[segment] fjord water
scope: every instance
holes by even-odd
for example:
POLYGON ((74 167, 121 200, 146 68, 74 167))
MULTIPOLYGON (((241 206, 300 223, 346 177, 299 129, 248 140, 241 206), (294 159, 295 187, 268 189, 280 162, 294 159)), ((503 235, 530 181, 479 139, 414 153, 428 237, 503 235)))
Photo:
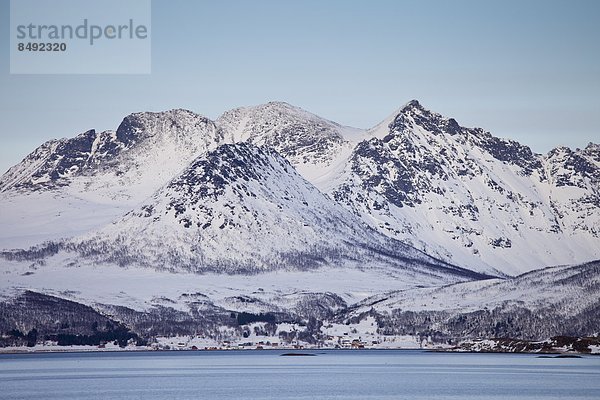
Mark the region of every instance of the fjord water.
POLYGON ((485 399, 600 399, 600 357, 586 356, 582 358, 539 358, 535 355, 513 354, 464 354, 432 353, 420 351, 366 351, 306 351, 314 356, 281 356, 282 351, 176 352, 23 354, 0 355, 0 398, 6 399, 229 399, 485 399))

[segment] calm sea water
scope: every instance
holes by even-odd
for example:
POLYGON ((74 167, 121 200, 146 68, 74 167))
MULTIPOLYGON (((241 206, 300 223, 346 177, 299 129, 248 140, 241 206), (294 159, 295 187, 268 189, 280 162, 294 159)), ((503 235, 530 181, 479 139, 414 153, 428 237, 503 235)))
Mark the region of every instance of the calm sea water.
POLYGON ((498 354, 445 354, 416 351, 314 351, 312 357, 284 357, 281 351, 184 352, 104 353, 0 355, 0 399, 169 399, 445 399, 600 399, 600 357, 590 356, 578 359, 545 359, 532 355, 498 354))

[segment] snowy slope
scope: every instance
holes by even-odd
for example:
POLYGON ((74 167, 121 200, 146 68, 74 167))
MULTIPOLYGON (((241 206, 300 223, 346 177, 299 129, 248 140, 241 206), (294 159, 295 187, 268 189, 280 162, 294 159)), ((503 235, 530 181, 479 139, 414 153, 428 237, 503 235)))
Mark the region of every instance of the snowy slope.
POLYGON ((516 274, 543 266, 582 262, 600 258, 600 237, 597 227, 600 222, 598 145, 590 145, 587 149, 569 153, 565 149, 552 152, 546 157, 535 154, 527 147, 516 142, 497 138, 479 128, 463 128, 454 120, 426 110, 415 100, 370 131, 374 138, 360 142, 354 150, 341 176, 328 190, 330 196, 382 232, 443 259, 478 270, 493 268, 508 274, 516 274), (560 178, 564 172, 568 178, 560 178))
POLYGON ((597 336, 600 329, 600 290, 600 260, 580 265, 546 268, 507 279, 494 279, 463 283, 436 288, 416 288, 383 293, 366 299, 350 307, 338 316, 339 323, 356 323, 370 317, 378 320, 379 332, 388 335, 417 335, 421 337, 433 337, 436 342, 456 342, 468 338, 519 338, 529 340, 539 340, 559 335, 574 336, 597 336))
POLYGON ((293 300, 313 292, 317 298, 321 293, 335 293, 350 305, 380 293, 412 288, 418 285, 439 285, 439 280, 434 277, 413 282, 403 279, 402 271, 395 272, 374 269, 364 270, 344 268, 323 268, 307 271, 274 271, 251 275, 212 273, 199 274, 190 272, 175 273, 145 268, 125 268, 109 263, 98 265, 86 263, 72 263, 70 255, 65 253, 48 259, 42 265, 30 262, 3 261, 3 278, 0 282, 0 298, 10 298, 26 290, 30 290, 69 299, 90 305, 97 303, 125 306, 138 310, 145 310, 157 305, 166 305, 178 309, 187 310, 187 303, 199 297, 203 297, 217 305, 232 310, 250 312, 267 312, 281 310, 295 306, 293 300))
POLYGON ((221 145, 217 149, 199 157, 185 170, 137 208, 105 228, 65 243, 65 249, 74 249, 99 261, 182 271, 230 273, 252 273, 279 270, 307 270, 325 267, 341 267, 367 269, 401 270, 409 282, 458 281, 479 277, 471 272, 438 261, 400 242, 391 239, 377 232, 329 199, 297 173, 287 160, 270 148, 241 143, 233 145, 221 145))
POLYGON ((556 308, 565 316, 574 315, 588 308, 600 304, 600 293, 597 289, 600 284, 600 261, 574 266, 551 267, 529 272, 510 279, 491 279, 457 284, 434 288, 419 288, 396 291, 378 295, 368 298, 357 304, 356 313, 373 308, 382 311, 390 311, 397 309, 408 311, 430 311, 469 312, 500 307, 523 307, 533 311, 548 308, 556 308))

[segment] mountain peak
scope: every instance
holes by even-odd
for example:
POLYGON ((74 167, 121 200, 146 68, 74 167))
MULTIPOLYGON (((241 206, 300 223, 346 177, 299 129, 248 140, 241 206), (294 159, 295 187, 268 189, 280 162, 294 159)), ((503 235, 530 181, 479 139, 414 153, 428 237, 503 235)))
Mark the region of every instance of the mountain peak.
POLYGON ((600 144, 591 142, 590 141, 586 147, 585 146, 584 152, 591 154, 600 154, 600 144))
POLYGON ((236 108, 226 112, 218 118, 216 122, 224 136, 225 142, 231 143, 248 142, 256 145, 269 147, 274 149, 287 159, 296 167, 315 164, 328 165, 338 156, 348 141, 344 136, 347 132, 354 134, 353 130, 340 125, 285 102, 271 102, 254 106, 236 108))
POLYGON ((401 111, 410 110, 425 110, 424 108, 418 100, 414 99, 413 99, 408 102, 400 109, 401 111))
POLYGON ((435 135, 446 134, 455 135, 461 132, 463 128, 458 124, 456 120, 452 118, 448 118, 424 108, 418 100, 411 100, 389 118, 387 125, 389 132, 403 132, 412 130, 415 126, 419 126, 429 132, 435 135))
POLYGON ((590 141, 586 147, 586 149, 600 149, 600 144, 591 142, 590 141))
POLYGON ((212 121, 203 116, 186 109, 173 109, 168 111, 158 112, 143 112, 133 113, 125 117, 117 129, 116 134, 117 139, 126 144, 132 141, 137 141, 145 138, 159 135, 163 133, 175 133, 180 135, 191 131, 195 131, 198 126, 215 125, 212 121))
POLYGON ((73 184, 81 189, 80 193, 102 192, 106 197, 114 200, 121 199, 145 198, 170 179, 201 153, 217 146, 223 139, 214 122, 189 110, 175 109, 162 112, 142 112, 130 114, 124 118, 116 131, 107 131, 101 132, 91 129, 72 138, 50 141, 41 146, 0 178, 0 191, 6 191, 12 188, 27 188, 33 191, 43 191, 69 187, 73 184), (133 185, 138 186, 135 191, 131 190, 133 185), (111 186, 111 190, 100 189, 111 186))
POLYGON ((294 106, 287 102, 283 101, 270 101, 266 103, 258 106, 256 107, 262 107, 260 106, 267 107, 288 108, 295 109, 300 109, 300 107, 294 106))
POLYGON ((550 150, 547 154, 548 159, 549 158, 559 156, 567 156, 573 153, 572 149, 567 146, 561 145, 559 145, 550 150))

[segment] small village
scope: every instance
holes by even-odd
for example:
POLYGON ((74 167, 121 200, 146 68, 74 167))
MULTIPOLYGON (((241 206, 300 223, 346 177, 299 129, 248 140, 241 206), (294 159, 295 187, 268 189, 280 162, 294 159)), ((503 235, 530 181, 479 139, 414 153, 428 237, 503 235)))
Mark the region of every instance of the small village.
POLYGON ((151 343, 149 347, 153 350, 262 350, 293 349, 354 349, 377 348, 378 341, 367 342, 357 338, 352 338, 333 336, 328 336, 326 342, 314 344, 298 341, 293 341, 289 343, 274 342, 268 340, 264 341, 262 340, 255 342, 250 341, 235 343, 228 341, 224 341, 218 344, 207 344, 203 346, 199 343, 202 339, 192 339, 185 341, 179 341, 175 342, 172 338, 151 343))

